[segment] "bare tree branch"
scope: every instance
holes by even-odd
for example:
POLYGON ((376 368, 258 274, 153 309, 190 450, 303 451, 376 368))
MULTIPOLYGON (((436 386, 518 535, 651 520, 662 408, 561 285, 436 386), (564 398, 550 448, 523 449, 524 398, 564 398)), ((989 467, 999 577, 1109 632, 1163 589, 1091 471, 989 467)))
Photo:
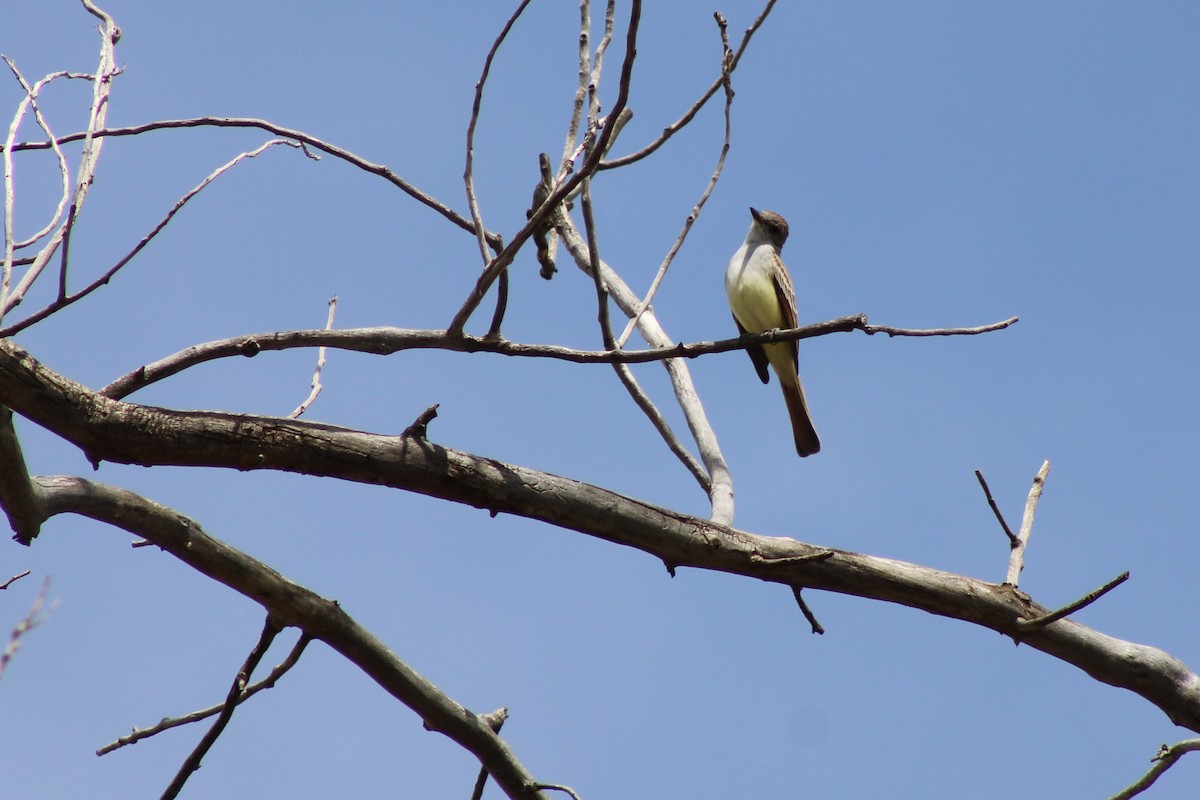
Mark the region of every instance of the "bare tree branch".
MULTIPOLYGON (((526 224, 491 262, 481 275, 463 305, 447 327, 452 335, 462 335, 467 321, 499 274, 509 266, 522 246, 584 178, 589 177, 595 170, 613 134, 615 125, 609 124, 601 128, 593 149, 578 172, 553 189, 541 207, 527 220, 526 224)), ((641 12, 641 0, 631 0, 630 16, 627 31, 625 56, 620 77, 618 94, 608 118, 614 124, 627 103, 636 51, 637 34, 641 12)))
POLYGON ((19 303, 61 245, 59 276, 60 295, 65 293, 69 247, 73 227, 93 182, 104 140, 95 137, 95 132, 104 127, 109 110, 112 81, 121 71, 116 65, 115 47, 122 34, 111 17, 88 0, 82 0, 86 9, 101 20, 101 47, 98 65, 92 81, 93 98, 72 194, 65 221, 39 252, 19 284, 9 294, 7 280, 0 289, 0 319, 19 303))
MULTIPOLYGON (((320 639, 357 666, 384 689, 422 717, 428 729, 445 735, 476 756, 506 793, 521 800, 544 799, 532 786, 535 782, 503 740, 496 736, 482 717, 461 706, 396 656, 388 647, 346 613, 337 602, 328 600, 289 580, 266 565, 206 533, 197 523, 174 510, 120 488, 72 477, 58 476, 37 479, 49 515, 72 513, 105 522, 145 538, 203 574, 231 588, 263 606, 279 625, 298 627, 313 638, 320 639)), ((313 424, 294 420, 288 424, 308 427, 313 424)))
POLYGON ((302 149, 302 144, 282 139, 273 139, 252 150, 241 153, 218 168, 180 198, 158 223, 128 252, 98 278, 82 289, 70 295, 66 294, 65 284, 61 286, 58 297, 45 307, 14 324, 0 330, 0 337, 12 336, 85 297, 105 285, 156 237, 186 204, 216 179, 244 160, 254 158, 273 146, 282 145, 302 149))
POLYGON ((172 781, 161 795, 162 800, 172 800, 177 797, 191 774, 198 770, 204 757, 231 720, 233 713, 243 696, 252 674, 281 629, 281 625, 268 613, 258 641, 247 657, 234 679, 225 701, 212 726, 183 763, 172 781))
POLYGON ((39 505, 39 499, 27 469, 21 446, 14 427, 12 411, 0 404, 0 503, 6 514, 17 541, 27 544, 37 536, 44 512, 39 505))
MULTIPOLYGON (((94 132, 103 127, 108 113, 112 79, 120 72, 115 63, 115 46, 120 37, 120 31, 113 22, 112 18, 88 0, 82 0, 86 9, 102 20, 101 35, 102 41, 99 62, 93 77, 93 95, 87 130, 81 135, 83 146, 66 220, 51 237, 34 258, 24 276, 15 288, 11 287, 15 235, 13 231, 13 208, 15 201, 13 181, 12 142, 27 107, 36 101, 31 88, 21 79, 26 88, 26 98, 19 106, 4 147, 4 203, 5 245, 0 280, 0 320, 22 300, 29 287, 36 281, 59 247, 63 247, 60 270, 60 286, 65 284, 68 261, 66 255, 73 224, 91 186, 103 143, 95 138, 94 132)), ((62 155, 58 147, 52 147, 61 159, 62 155)))
POLYGON ((712 494, 712 480, 703 467, 681 443, 664 416, 638 382, 628 364, 614 363, 614 369, 634 401, 645 414, 671 451, 696 479, 706 494, 712 494))
MULTIPOLYGON (((49 608, 45 608, 45 598, 50 582, 48 576, 44 581, 28 613, 13 629, 8 642, 0 656, 0 676, 2 676, 7 666, 19 649, 26 634, 43 623, 53 609, 53 605, 49 608)), ((17 576, 5 583, 5 589, 12 581, 22 576, 17 576)))
MULTIPOLYGON (((484 721, 493 732, 498 734, 508 717, 508 708, 501 708, 488 714, 481 715, 481 720, 484 721)), ((471 796, 471 800, 481 800, 488 775, 487 769, 481 767, 471 796)))
POLYGON ((733 57, 729 45, 726 20, 718 11, 714 16, 717 22, 723 49, 722 64, 724 79, 722 83, 725 89, 724 122, 724 137, 715 168, 704 191, 686 219, 682 229, 673 243, 657 272, 646 295, 638 305, 618 340, 618 347, 623 347, 646 308, 650 305, 670 266, 683 244, 692 226, 697 219, 720 178, 730 146, 732 129, 731 124, 731 111, 734 94, 729 76, 732 66, 733 57))
POLYGON ((975 474, 985 494, 985 496, 990 507, 1010 542, 1010 549, 1018 547, 1020 542, 1016 535, 1013 533, 999 509, 994 499, 986 481, 981 471, 976 469, 975 474))
MULTIPOLYGON (((133 744, 167 730, 200 721, 221 712, 227 705, 223 702, 179 717, 162 719, 159 723, 143 729, 134 729, 131 733, 105 745, 96 751, 96 756, 103 756, 122 747, 133 744)), ((235 702, 241 704, 260 691, 273 688, 284 675, 294 667, 312 639, 307 633, 302 633, 286 658, 261 680, 247 687, 235 702)))
MULTIPOLYGON (((289 414, 289 418, 297 418, 303 414, 322 391, 321 374, 325 363, 327 347, 321 346, 318 350, 317 360, 310 386, 310 392, 307 398, 294 410, 289 414)), ((329 300, 327 322, 324 330, 332 330, 333 326, 337 302, 337 297, 335 296, 329 300)))
POLYGON ((534 788, 541 790, 547 790, 563 792, 569 795, 574 800, 582 800, 578 794, 571 787, 560 784, 537 784, 534 788))
POLYGON ((15 582, 31 574, 31 570, 27 570, 13 576, 0 585, 0 590, 6 590, 15 582))
POLYGON ((602 162, 598 168, 604 170, 624 166, 642 159, 653 153, 675 134, 689 123, 718 90, 722 87, 727 75, 732 73, 740 62, 741 58, 754 34, 764 22, 775 4, 776 0, 769 0, 751 25, 747 28, 727 70, 723 64, 721 74, 706 91, 680 119, 664 128, 659 137, 638 151, 622 157, 602 162))
POLYGON ((9 150, 15 138, 19 122, 23 118, 26 105, 33 111, 36 122, 51 143, 58 166, 61 182, 60 199, 51 218, 44 227, 23 241, 12 241, 12 249, 18 250, 35 244, 51 232, 61 220, 71 191, 69 166, 65 155, 54 139, 54 134, 36 102, 41 90, 49 83, 59 78, 91 80, 92 75, 60 71, 49 74, 32 85, 28 83, 13 61, 6 56, 0 56, 8 66, 26 93, 26 99, 19 105, 6 141, 5 156, 5 223, 6 235, 15 237, 12 227, 11 212, 14 198, 12 183, 13 166, 9 150))
POLYGON ((474 98, 467 130, 465 166, 463 176, 468 204, 483 263, 487 265, 490 259, 486 231, 476 196, 474 181, 474 144, 475 132, 480 113, 485 85, 495 56, 508 34, 531 0, 522 0, 515 12, 511 15, 494 41, 486 56, 480 77, 475 86, 474 98))
POLYGON ((1032 619, 1018 620, 1019 629, 1026 632, 1038 629, 1064 618, 1091 604, 1110 591, 1129 579, 1130 573, 1126 571, 1103 586, 1091 592, 1079 599, 1067 605, 1048 614, 1032 619))
MULTIPOLYGON (((329 425, 257 415, 163 409, 111 401, 42 366, 11 341, 0 341, 0 402, 81 448, 95 462, 278 470, 386 486, 538 520, 650 553, 665 563, 739 574, 785 585, 839 592, 899 604, 991 628, 1084 670, 1096 680, 1133 691, 1161 709, 1175 723, 1200 732, 1200 678, 1181 661, 1156 648, 1113 638, 1068 619, 1026 634, 1018 622, 1050 612, 1011 586, 989 583, 904 562, 739 531, 574 480, 408 438, 372 434, 329 425), (819 559, 794 559, 826 551, 832 555, 819 559)), ((362 654, 341 625, 331 631, 331 617, 296 619, 315 607, 333 615, 323 603, 266 569, 254 571, 255 583, 223 561, 219 570, 207 559, 215 551, 199 543, 192 525, 182 525, 173 538, 163 541, 137 531, 192 565, 264 604, 286 624, 297 624, 345 654, 362 654)), ((49 513, 67 510, 85 513, 91 490, 82 480, 38 479, 49 513)), ((464 711, 454 729, 477 755, 496 745, 490 730, 464 711)), ((419 712, 445 710, 432 696, 406 688, 394 693, 419 712)), ((392 691, 375 671, 384 665, 368 658, 357 663, 392 691)), ((109 509, 95 517, 127 528, 126 519, 109 509)), ((178 514, 165 509, 160 513, 179 526, 178 514)))
POLYGON ((1014 586, 1018 585, 1019 576, 1024 566, 1024 554, 1032 528, 1038 502, 1041 496, 1044 483, 1050 468, 1049 460, 1045 460, 1035 477, 1029 491, 1020 529, 1017 535, 1017 543, 1011 548, 1009 563, 1005 583, 1014 586))
MULTIPOLYGON (((869 331, 865 315, 855 315, 784 331, 772 331, 723 340, 675 344, 665 337, 652 337, 653 343, 664 342, 661 346, 645 350, 586 351, 555 345, 523 344, 507 340, 465 335, 454 337, 441 330, 424 330, 381 327, 330 330, 318 329, 268 332, 238 336, 193 346, 135 370, 115 380, 100 391, 107 397, 120 399, 144 387, 202 363, 228 357, 252 357, 261 352, 313 347, 324 347, 384 355, 411 349, 436 349, 470 353, 492 353, 515 357, 548 358, 581 364, 646 363, 740 350, 756 344, 811 338, 837 333, 869 331)), ((1015 317, 1001 322, 975 328, 941 329, 941 335, 975 335, 1004 329, 1017 321, 1015 317)), ((618 301, 626 311, 637 301, 627 286, 620 294, 618 301)), ((609 272, 610 288, 618 277, 609 272)), ((911 335, 924 336, 927 331, 915 330, 911 335)), ((903 335, 903 329, 893 329, 895 335, 903 335)))
MULTIPOLYGON (((263 130, 284 138, 300 142, 386 180, 422 204, 432 209, 463 230, 474 234, 474 227, 470 221, 430 195, 418 189, 385 165, 372 162, 338 146, 301 131, 284 127, 265 120, 250 118, 204 117, 156 121, 134 126, 98 129, 92 133, 95 138, 133 136, 153 131, 201 127, 253 128, 263 130)), ((12 145, 13 152, 51 148, 50 142, 25 142, 12 145)), ((57 143, 61 144, 85 139, 87 133, 73 133, 57 138, 57 143)), ((488 243, 495 247, 504 247, 498 234, 488 232, 488 243)))
POLYGON ((802 593, 801 587, 793 585, 792 590, 794 598, 803 615, 809 623, 813 634, 824 635, 825 631, 804 599, 802 593))
POLYGON ((1112 796, 1109 800, 1129 800, 1147 790, 1152 785, 1185 754, 1189 752, 1200 751, 1200 739, 1188 739, 1170 746, 1162 745, 1159 751, 1153 759, 1154 765, 1144 776, 1125 789, 1112 796))

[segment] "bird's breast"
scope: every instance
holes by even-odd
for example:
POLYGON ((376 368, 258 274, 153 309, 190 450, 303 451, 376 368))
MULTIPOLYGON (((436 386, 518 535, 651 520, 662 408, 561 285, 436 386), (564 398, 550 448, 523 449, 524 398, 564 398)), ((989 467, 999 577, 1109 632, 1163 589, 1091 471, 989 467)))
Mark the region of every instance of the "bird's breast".
POLYGON ((776 290, 774 278, 774 254, 769 247, 758 247, 751 249, 744 245, 735 254, 728 265, 725 277, 727 296, 732 312, 744 329, 752 333, 758 333, 783 326, 783 315, 776 290))

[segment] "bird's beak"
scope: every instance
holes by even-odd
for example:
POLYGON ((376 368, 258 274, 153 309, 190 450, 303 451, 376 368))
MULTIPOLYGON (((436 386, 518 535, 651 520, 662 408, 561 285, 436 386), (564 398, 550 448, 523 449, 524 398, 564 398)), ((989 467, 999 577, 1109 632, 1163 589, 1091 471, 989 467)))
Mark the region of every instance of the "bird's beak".
POLYGON ((750 206, 749 210, 754 220, 760 221, 760 212, 756 209, 750 206))

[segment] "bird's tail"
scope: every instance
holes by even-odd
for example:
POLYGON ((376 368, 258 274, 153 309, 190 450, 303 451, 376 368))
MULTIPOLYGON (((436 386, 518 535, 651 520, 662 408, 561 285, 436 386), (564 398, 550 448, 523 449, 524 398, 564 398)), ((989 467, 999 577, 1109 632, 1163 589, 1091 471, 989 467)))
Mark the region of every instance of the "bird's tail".
POLYGON ((820 441, 811 421, 802 385, 797 377, 796 385, 790 385, 781 379, 780 382, 791 421, 796 449, 800 457, 805 457, 817 453, 820 449, 820 441))

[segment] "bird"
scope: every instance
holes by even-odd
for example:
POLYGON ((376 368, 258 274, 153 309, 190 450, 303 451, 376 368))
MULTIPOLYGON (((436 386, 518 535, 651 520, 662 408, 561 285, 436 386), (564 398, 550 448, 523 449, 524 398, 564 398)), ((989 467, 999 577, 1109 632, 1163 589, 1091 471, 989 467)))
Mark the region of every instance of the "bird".
MULTIPOLYGON (((726 292, 735 323, 741 334, 760 333, 770 330, 793 328, 798 325, 794 285, 779 253, 789 234, 788 223, 780 214, 750 207, 752 221, 744 242, 729 260, 725 275, 726 292)), ((798 354, 797 341, 748 346, 747 351, 762 382, 769 383, 768 363, 775 372, 781 386, 791 422, 796 450, 799 456, 807 457, 820 451, 820 441, 812 422, 798 370, 798 354)))

